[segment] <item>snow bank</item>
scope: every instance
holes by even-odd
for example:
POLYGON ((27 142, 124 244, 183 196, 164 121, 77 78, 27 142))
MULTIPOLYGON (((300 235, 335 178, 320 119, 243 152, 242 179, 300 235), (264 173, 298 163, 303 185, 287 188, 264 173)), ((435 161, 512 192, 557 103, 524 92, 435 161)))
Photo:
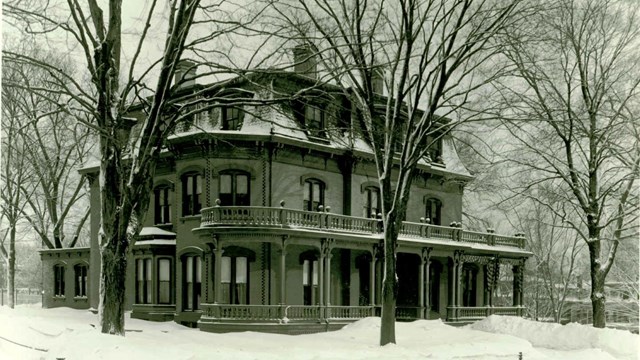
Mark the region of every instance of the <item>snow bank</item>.
MULTIPOLYGON (((19 307, 13 310, 0 306, 0 360, 54 360, 60 358, 75 360, 93 359, 186 360, 230 359, 237 360, 272 360, 285 359, 318 360, 326 359, 337 360, 452 359, 471 360, 517 359, 520 352, 526 360, 566 359, 571 360, 605 360, 630 359, 630 357, 612 355, 610 339, 589 345, 583 329, 564 334, 564 343, 580 342, 585 349, 569 350, 578 348, 551 344, 552 338, 543 341, 535 338, 548 337, 547 324, 521 323, 512 318, 492 318, 475 326, 479 328, 449 326, 438 320, 424 320, 396 323, 396 344, 379 347, 380 318, 366 318, 348 325, 339 331, 295 336, 249 332, 221 334, 208 333, 184 327, 172 322, 156 323, 126 317, 126 337, 102 335, 97 326, 97 316, 85 310, 75 310, 62 308, 48 309, 19 307), (510 329, 510 333, 502 333, 495 329, 510 329), (534 348, 532 341, 542 345, 534 348), (606 351, 599 348, 594 346, 608 347, 606 351), (547 348, 555 345, 557 349, 547 348)), ((623 348, 628 346, 628 340, 618 341, 617 354, 627 354, 623 348)), ((616 334, 616 340, 623 339, 616 334)))
POLYGON ((467 326, 466 328, 495 333, 512 335, 529 341, 533 346, 556 350, 571 351, 591 349, 600 349, 619 359, 638 359, 640 354, 639 347, 640 337, 627 331, 612 329, 601 329, 586 325, 572 323, 565 325, 550 323, 537 322, 516 317, 500 316, 493 315, 483 320, 467 326))

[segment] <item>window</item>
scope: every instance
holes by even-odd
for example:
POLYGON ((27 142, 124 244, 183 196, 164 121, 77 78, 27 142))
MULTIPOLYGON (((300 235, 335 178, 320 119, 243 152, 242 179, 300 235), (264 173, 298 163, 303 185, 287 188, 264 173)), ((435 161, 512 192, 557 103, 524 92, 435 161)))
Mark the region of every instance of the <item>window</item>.
POLYGON ((304 305, 311 305, 319 303, 318 280, 318 261, 311 259, 304 259, 303 262, 303 285, 304 301, 304 305))
POLYGON ((222 110, 222 130, 240 130, 242 126, 243 112, 241 108, 235 107, 224 107, 222 110))
POLYGON ((182 179, 183 197, 183 216, 199 215, 201 208, 202 178, 200 174, 196 173, 189 173, 184 175, 182 179))
POLYGON ((88 266, 79 264, 74 267, 75 277, 75 297, 87 297, 87 284, 88 266))
POLYGON ((184 259, 184 274, 183 301, 185 310, 196 310, 200 308, 201 286, 201 260, 200 256, 186 256, 184 259))
POLYGON ((221 270, 221 278, 223 295, 221 297, 230 304, 248 304, 249 302, 248 284, 249 264, 248 258, 244 256, 225 256, 222 257, 221 270))
POLYGON ((376 187, 372 186, 365 188, 365 193, 364 212, 363 216, 366 218, 376 218, 377 214, 381 212, 381 207, 380 190, 376 187))
POLYGON ((172 304, 171 293, 171 260, 166 258, 162 258, 158 260, 158 304, 172 304))
POLYGON ((136 304, 148 304, 152 303, 152 259, 136 259, 136 304))
POLYGON ((320 108, 315 106, 309 105, 305 105, 304 114, 304 118, 305 126, 311 135, 316 136, 322 137, 326 136, 325 132, 324 113, 320 108))
POLYGON ((425 217, 428 221, 428 223, 436 225, 441 225, 441 212, 442 204, 440 200, 434 198, 430 198, 426 200, 426 212, 425 217))
POLYGON ((464 265, 462 275, 462 288, 463 306, 468 307, 472 307, 476 306, 477 277, 477 270, 475 267, 465 266, 464 265))
POLYGON ((65 296, 65 269, 64 265, 55 265, 54 268, 54 295, 57 296, 61 297, 65 296))
POLYGON ((222 206, 250 206, 250 179, 247 173, 236 171, 231 171, 220 174, 220 185, 219 198, 222 206))
POLYGON ((171 211, 170 188, 167 186, 162 186, 156 188, 154 192, 155 198, 155 224, 167 224, 171 223, 171 211))
POLYGON ((304 191, 303 210, 312 211, 317 211, 319 206, 324 204, 324 191, 325 185, 321 181, 314 179, 307 179, 304 183, 304 191))
POLYGON ((442 272, 442 265, 437 260, 432 260, 431 266, 429 268, 429 287, 430 285, 429 294, 429 303, 431 310, 435 312, 439 312, 440 308, 440 276, 442 272))
POLYGON ((426 139, 427 146, 428 148, 427 153, 431 161, 437 163, 442 163, 442 134, 434 134, 432 135, 428 135, 426 139))

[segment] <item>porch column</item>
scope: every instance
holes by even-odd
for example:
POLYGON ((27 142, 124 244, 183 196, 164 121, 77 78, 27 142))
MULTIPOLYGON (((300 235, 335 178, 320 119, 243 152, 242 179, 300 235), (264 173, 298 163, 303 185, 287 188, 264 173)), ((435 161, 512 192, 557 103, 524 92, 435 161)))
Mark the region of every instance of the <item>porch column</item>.
POLYGON ((456 282, 456 306, 458 307, 462 306, 462 275, 464 262, 463 259, 463 251, 459 251, 458 253, 456 263, 457 261, 456 282))
POLYGON ((222 271, 221 272, 222 264, 222 260, 223 250, 218 242, 214 251, 215 256, 214 271, 214 276, 215 280, 214 287, 215 303, 219 304, 223 302, 222 295, 221 283, 221 279, 222 271))
POLYGON ((430 249, 426 248, 422 248, 421 261, 419 267, 419 290, 418 288, 419 296, 419 306, 420 308, 418 314, 418 318, 424 318, 425 314, 425 273, 426 265, 429 260, 429 255, 430 249))
POLYGON ((424 318, 428 320, 430 316, 430 260, 430 256, 431 248, 428 248, 427 255, 423 250, 423 259, 425 266, 425 279, 424 284, 425 282, 425 296, 424 300, 425 314, 424 318))
POLYGON ((320 255, 318 261, 318 305, 322 306, 324 303, 324 259, 325 257, 321 248, 320 255))
POLYGON ((280 255, 279 284, 279 304, 286 304, 286 241, 287 237, 284 235, 281 245, 280 251, 280 255))
POLYGON ((370 305, 373 306, 375 305, 376 275, 376 256, 375 252, 372 252, 372 255, 370 263, 370 270, 369 287, 369 291, 370 305))
MULTIPOLYGON (((330 295, 331 297, 331 260, 332 254, 331 254, 333 239, 323 239, 322 250, 323 255, 325 259, 325 280, 324 278, 325 284, 324 293, 325 297, 324 306, 330 306, 331 304, 330 295)), ((326 315, 329 316, 329 314, 326 315)))
POLYGON ((513 306, 522 306, 522 290, 523 286, 522 282, 523 278, 523 267, 520 265, 514 265, 512 269, 513 273, 513 306))
POLYGON ((209 303, 212 301, 212 281, 211 276, 212 270, 212 261, 213 261, 212 257, 214 253, 214 244, 210 243, 206 243, 207 247, 205 248, 204 255, 204 267, 205 265, 204 274, 204 302, 209 303))

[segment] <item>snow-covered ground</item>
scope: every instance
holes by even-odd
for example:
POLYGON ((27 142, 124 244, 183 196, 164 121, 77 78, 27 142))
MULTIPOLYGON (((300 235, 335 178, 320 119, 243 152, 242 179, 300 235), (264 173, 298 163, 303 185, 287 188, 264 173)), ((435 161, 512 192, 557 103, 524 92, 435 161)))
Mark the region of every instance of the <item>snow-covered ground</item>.
POLYGON ((171 322, 156 323, 127 318, 126 337, 102 335, 97 328, 98 316, 86 311, 63 308, 53 309, 22 306, 14 310, 4 307, 0 308, 0 359, 119 359, 157 360, 208 359, 412 359, 517 359, 521 351, 523 359, 574 359, 578 360, 639 359, 638 336, 624 331, 608 329, 603 330, 575 324, 564 326, 530 321, 517 318, 494 316, 466 327, 451 327, 438 320, 398 323, 396 327, 397 345, 377 346, 380 323, 379 318, 367 318, 352 324, 339 331, 319 334, 293 336, 266 334, 251 332, 223 334, 213 334, 187 328, 171 322))

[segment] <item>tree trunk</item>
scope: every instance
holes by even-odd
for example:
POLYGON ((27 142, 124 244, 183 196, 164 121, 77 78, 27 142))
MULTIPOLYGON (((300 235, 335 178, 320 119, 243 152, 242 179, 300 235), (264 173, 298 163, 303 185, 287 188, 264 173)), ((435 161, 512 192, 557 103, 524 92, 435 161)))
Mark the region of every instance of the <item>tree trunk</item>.
POLYGON ((603 276, 602 271, 598 270, 597 272, 593 273, 591 277, 592 281, 591 292, 592 312, 593 316, 593 327, 600 328, 605 328, 606 323, 605 310, 606 299, 605 290, 605 276, 603 276))
POLYGON ((120 335, 125 336, 124 325, 126 274, 129 239, 128 229, 131 211, 131 206, 125 195, 126 189, 122 178, 123 166, 120 162, 122 157, 118 147, 108 138, 103 140, 103 155, 100 172, 101 218, 100 241, 101 263, 99 315, 102 333, 120 335))
POLYGON ((118 247, 114 248, 110 242, 101 252, 102 263, 101 268, 100 297, 99 309, 102 333, 120 335, 124 336, 125 295, 125 285, 127 262, 125 250, 124 254, 118 247))
POLYGON ((386 225, 384 236, 384 273, 382 293, 382 297, 381 328, 380 345, 383 346, 390 343, 396 343, 395 333, 396 309, 396 303, 398 291, 398 286, 396 272, 396 244, 397 234, 395 235, 397 227, 394 220, 389 216, 386 225))
POLYGON ((13 309, 15 306, 15 257, 15 250, 16 232, 15 225, 12 225, 10 229, 10 235, 8 259, 8 295, 7 293, 8 303, 9 307, 13 309))

